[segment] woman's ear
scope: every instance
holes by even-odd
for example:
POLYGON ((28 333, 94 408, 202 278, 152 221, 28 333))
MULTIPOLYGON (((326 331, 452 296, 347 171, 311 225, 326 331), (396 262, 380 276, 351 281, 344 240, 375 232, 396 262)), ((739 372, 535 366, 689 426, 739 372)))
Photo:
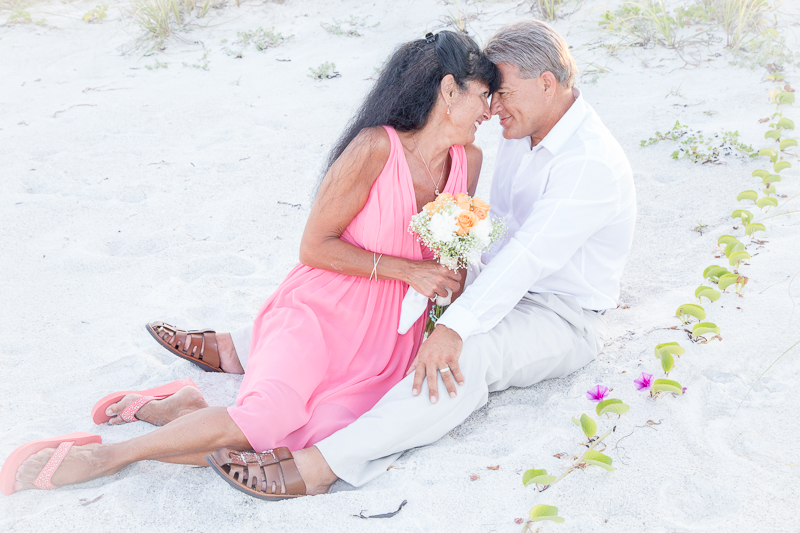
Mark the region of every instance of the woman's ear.
POLYGON ((456 92, 456 83, 453 75, 449 74, 442 79, 440 86, 440 90, 441 94, 444 99, 445 103, 449 106, 452 102, 455 96, 456 92))

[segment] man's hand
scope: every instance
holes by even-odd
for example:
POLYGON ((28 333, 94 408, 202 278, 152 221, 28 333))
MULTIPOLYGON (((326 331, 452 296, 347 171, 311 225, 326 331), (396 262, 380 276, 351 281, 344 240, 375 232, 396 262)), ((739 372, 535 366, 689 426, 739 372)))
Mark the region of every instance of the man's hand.
POLYGON ((442 325, 436 327, 430 336, 423 343, 407 374, 415 371, 412 393, 415 397, 420 392, 423 379, 426 375, 432 404, 438 401, 438 378, 437 373, 441 372, 444 383, 451 397, 455 397, 457 393, 454 378, 460 386, 464 384, 464 378, 459 368, 458 361, 462 348, 462 339, 456 332, 442 325))

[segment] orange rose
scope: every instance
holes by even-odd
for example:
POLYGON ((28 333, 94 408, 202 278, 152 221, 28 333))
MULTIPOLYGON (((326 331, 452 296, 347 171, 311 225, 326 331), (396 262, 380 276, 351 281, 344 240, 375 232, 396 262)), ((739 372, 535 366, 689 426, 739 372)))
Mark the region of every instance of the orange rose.
POLYGON ((479 219, 473 212, 468 211, 464 211, 458 216, 457 221, 459 227, 457 231, 457 235, 462 236, 467 235, 472 227, 473 227, 478 223, 479 219))
POLYGON ((487 217, 488 213, 488 210, 483 208, 474 207, 472 212, 479 218, 477 219, 483 220, 487 217))
POLYGON ((435 200, 437 202, 443 202, 449 200, 453 200, 453 196, 449 193, 445 192, 438 195, 435 200))
POLYGON ((478 209, 478 208, 483 209, 487 214, 490 210, 492 206, 486 203, 478 197, 474 197, 472 200, 473 210, 478 209))
POLYGON ((437 210, 438 206, 435 202, 430 202, 426 204, 423 208, 426 212, 431 213, 435 212, 437 210))
POLYGON ((455 201, 459 208, 468 211, 470 210, 470 198, 467 194, 461 193, 457 193, 454 198, 455 201))

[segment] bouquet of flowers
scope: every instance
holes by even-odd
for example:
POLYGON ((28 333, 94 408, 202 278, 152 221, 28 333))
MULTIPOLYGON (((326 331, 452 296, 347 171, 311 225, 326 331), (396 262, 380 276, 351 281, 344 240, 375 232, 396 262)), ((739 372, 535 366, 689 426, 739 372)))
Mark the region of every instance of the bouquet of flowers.
MULTIPOLYGON (((452 270, 466 267, 470 262, 478 260, 481 253, 487 250, 505 234, 506 227, 503 221, 489 216, 491 206, 477 197, 471 198, 468 194, 459 193, 454 196, 448 193, 442 193, 432 202, 425 205, 422 211, 412 217, 408 231, 416 235, 418 240, 432 251, 435 259, 452 270)), ((403 301, 398 333, 405 334, 427 308, 428 298, 411 288, 407 293, 403 301)), ((448 296, 436 298, 436 304, 431 311, 430 319, 426 327, 426 333, 432 331, 436 321, 450 302, 452 294, 448 288, 448 296)))

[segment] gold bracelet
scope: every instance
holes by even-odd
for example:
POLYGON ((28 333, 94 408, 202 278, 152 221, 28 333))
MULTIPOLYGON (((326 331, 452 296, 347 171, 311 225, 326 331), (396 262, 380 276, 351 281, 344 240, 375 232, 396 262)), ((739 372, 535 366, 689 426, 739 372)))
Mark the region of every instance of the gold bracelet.
POLYGON ((376 281, 378 281, 377 268, 379 262, 382 257, 382 254, 378 255, 376 260, 376 255, 374 251, 373 254, 373 268, 368 281, 372 281, 374 275, 375 282, 376 281))

